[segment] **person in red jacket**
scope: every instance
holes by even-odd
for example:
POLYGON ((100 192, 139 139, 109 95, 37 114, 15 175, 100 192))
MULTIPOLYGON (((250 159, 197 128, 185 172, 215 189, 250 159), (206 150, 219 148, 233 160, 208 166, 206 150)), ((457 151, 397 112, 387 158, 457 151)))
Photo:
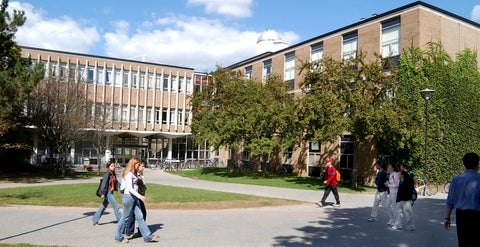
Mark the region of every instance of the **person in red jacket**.
POLYGON ((336 202, 333 207, 340 207, 340 201, 338 192, 337 187, 336 170, 334 166, 332 165, 333 159, 329 157, 325 159, 326 165, 326 174, 325 172, 326 179, 324 182, 325 186, 325 190, 322 198, 320 202, 317 203, 318 206, 323 207, 325 204, 325 200, 332 191, 336 202))

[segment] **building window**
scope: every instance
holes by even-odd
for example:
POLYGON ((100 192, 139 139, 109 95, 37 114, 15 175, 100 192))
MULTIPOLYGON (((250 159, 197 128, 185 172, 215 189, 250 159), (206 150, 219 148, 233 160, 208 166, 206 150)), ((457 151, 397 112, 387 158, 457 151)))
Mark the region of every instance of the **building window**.
POLYGON ((187 94, 191 94, 192 92, 192 79, 191 77, 187 77, 186 80, 186 92, 187 94))
POLYGON ((94 68, 93 66, 89 66, 88 68, 87 81, 89 84, 93 84, 94 80, 94 68))
POLYGON ((190 125, 190 111, 188 110, 185 111, 185 116, 184 121, 185 125, 190 125))
POLYGON ((252 79, 252 66, 249 66, 245 68, 245 78, 248 79, 252 79))
POLYGON ((317 43, 312 45, 311 48, 311 55, 310 59, 312 63, 320 62, 323 58, 323 42, 319 43, 317 43))
POLYGON ((128 83, 129 79, 129 72, 125 72, 124 71, 122 80, 123 82, 123 87, 128 87, 129 85, 129 81, 128 83))
POLYGON ((128 107, 127 105, 123 105, 122 108, 122 117, 121 115, 122 122, 128 122, 128 107))
POLYGON ((176 76, 172 76, 171 81, 171 91, 177 91, 177 86, 178 88, 177 82, 177 78, 176 76))
POLYGON ((148 107, 147 110, 146 115, 146 119, 148 124, 152 123, 152 107, 148 107))
POLYGON ((111 85, 112 83, 112 72, 111 70, 107 70, 106 73, 105 84, 107 85, 111 85))
POLYGON ((168 122, 167 123, 168 113, 168 109, 164 108, 162 111, 162 124, 167 124, 168 122))
POLYGON ((169 75, 164 74, 164 78, 163 82, 164 81, 163 85, 163 89, 164 91, 168 91, 169 83, 169 75))
POLYGON ((295 53, 293 52, 289 52, 291 53, 285 54, 285 70, 284 79, 293 91, 294 87, 295 71, 295 53))
POLYGON ((340 168, 345 169, 353 169, 354 159, 354 151, 355 141, 352 135, 345 135, 341 137, 340 146, 340 168))
POLYGON ((160 124, 160 120, 161 122, 160 117, 161 117, 160 112, 160 108, 156 107, 155 110, 155 124, 160 124))
POLYGON ((154 82, 155 84, 154 75, 152 74, 148 74, 148 81, 147 86, 148 84, 148 89, 151 90, 154 88, 154 82))
POLYGON ((134 71, 136 72, 132 72, 132 88, 137 88, 137 76, 138 72, 134 71))
POLYGON ((183 92, 185 88, 185 82, 184 77, 179 77, 178 88, 179 92, 183 92))
POLYGON ((85 82, 86 80, 87 74, 86 76, 86 71, 85 66, 81 65, 80 67, 79 65, 79 75, 81 82, 85 82))
POLYGON ((346 60, 357 57, 357 52, 358 38, 357 31, 356 31, 343 35, 343 59, 346 60))
POLYGON ((120 109, 119 105, 114 105, 113 108, 112 120, 116 122, 118 122, 119 121, 120 109))
POLYGON ((139 106, 138 111, 138 121, 139 123, 143 123, 144 121, 144 108, 143 106, 139 106))
POLYGON ((184 125, 183 116, 183 111, 179 109, 178 111, 178 115, 177 120, 178 118, 177 124, 180 125, 184 125))
POLYGON ((262 77, 264 82, 265 82, 270 74, 271 74, 272 70, 272 64, 271 60, 267 60, 263 62, 263 72, 262 77))
POLYGON ((60 72, 59 70, 60 75, 60 79, 64 81, 68 80, 69 75, 67 69, 67 64, 63 63, 61 63, 60 66, 60 72))
POLYGON ((170 110, 170 125, 175 125, 176 123, 176 117, 175 110, 170 110))
POLYGON ((103 79, 104 73, 102 72, 104 72, 103 68, 99 67, 97 69, 96 80, 96 84, 100 84, 99 85, 103 84, 103 79))
POLYGON ((136 107, 131 106, 130 109, 130 122, 132 122, 136 121, 136 115, 137 117, 136 111, 136 107))
POLYGON ((385 58, 399 55, 400 53, 400 18, 399 17, 382 23, 382 34, 381 38, 382 46, 382 57, 385 58))
POLYGON ((146 80, 146 76, 144 72, 141 72, 140 75, 140 82, 139 87, 140 89, 144 89, 145 88, 146 80))
POLYGON ((161 77, 160 75, 156 75, 155 80, 155 89, 157 90, 161 90, 161 77))

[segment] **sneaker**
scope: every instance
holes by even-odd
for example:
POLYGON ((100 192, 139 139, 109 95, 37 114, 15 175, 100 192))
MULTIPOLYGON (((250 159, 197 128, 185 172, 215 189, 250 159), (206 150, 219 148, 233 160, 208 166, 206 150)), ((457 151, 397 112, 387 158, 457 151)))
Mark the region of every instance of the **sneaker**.
POLYGON ((393 226, 389 229, 394 230, 402 230, 402 227, 393 226))
POLYGON ((335 205, 334 203, 334 207, 338 207, 336 208, 341 207, 341 204, 340 203, 336 203, 335 205))
POLYGON ((323 207, 324 206, 322 202, 318 202, 316 203, 319 207, 323 207))
POLYGON ((127 239, 131 239, 134 238, 134 234, 127 234, 126 237, 127 239))
POLYGON ((375 222, 378 220, 376 218, 372 217, 368 219, 368 222, 375 222))
POLYGON ((158 242, 159 240, 159 236, 153 235, 151 239, 145 242, 158 242))
POLYGON ((393 221, 389 221, 388 220, 387 225, 394 226, 394 222, 393 221))
POLYGON ((129 240, 127 238, 123 238, 121 241, 117 241, 117 243, 120 243, 125 244, 129 243, 129 240))

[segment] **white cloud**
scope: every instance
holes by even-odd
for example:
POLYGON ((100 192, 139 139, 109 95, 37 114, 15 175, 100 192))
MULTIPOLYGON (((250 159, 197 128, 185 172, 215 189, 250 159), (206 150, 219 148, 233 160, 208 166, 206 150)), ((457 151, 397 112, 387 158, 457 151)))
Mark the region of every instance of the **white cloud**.
POLYGON ((90 26, 91 27, 80 25, 81 21, 74 20, 66 16, 50 19, 45 18, 43 11, 36 9, 30 4, 15 2, 11 2, 9 5, 9 10, 17 9, 25 11, 25 15, 27 19, 26 23, 18 29, 15 39, 19 45, 26 46, 31 46, 40 48, 69 51, 70 52, 79 52, 83 53, 88 51, 97 44, 101 37, 98 32, 96 27, 90 26))
POLYGON ((480 5, 475 5, 477 6, 474 6, 471 12, 471 19, 475 21, 479 21, 480 19, 480 5))
POLYGON ((231 18, 243 18, 250 17, 252 13, 251 9, 252 5, 252 0, 188 0, 188 5, 203 5, 206 13, 212 13, 217 14, 231 18))
MULTIPOLYGON (((106 42, 106 52, 108 56, 123 58, 137 58, 145 56, 152 61, 172 65, 189 67, 193 68, 197 71, 207 71, 214 70, 217 64, 224 67, 255 55, 256 49, 256 42, 260 33, 253 31, 243 31, 224 25, 221 21, 197 17, 169 16, 157 20, 152 27, 138 29, 130 36, 128 35, 129 31, 125 29, 123 25, 114 32, 105 33, 104 37, 106 42), (154 28, 147 31, 145 29, 154 28)), ((291 44, 298 41, 298 36, 290 32, 280 34, 284 39, 291 44)))

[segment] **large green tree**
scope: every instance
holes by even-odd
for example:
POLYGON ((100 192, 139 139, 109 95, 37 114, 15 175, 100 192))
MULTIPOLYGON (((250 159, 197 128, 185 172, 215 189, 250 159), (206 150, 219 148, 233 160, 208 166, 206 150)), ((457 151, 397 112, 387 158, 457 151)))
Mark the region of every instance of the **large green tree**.
POLYGON ((14 164, 22 163, 31 154, 31 144, 28 142, 27 133, 24 127, 23 114, 23 104, 27 96, 43 76, 43 70, 41 64, 32 65, 30 60, 21 59, 21 50, 14 40, 15 32, 25 23, 26 19, 23 11, 14 10, 11 12, 7 11, 8 5, 8 0, 3 0, 0 7, 0 159, 10 161, 1 166, 0 169, 15 169, 14 164))
POLYGON ((479 130, 480 104, 480 75, 478 68, 476 52, 467 49, 458 53, 455 59, 451 58, 440 43, 431 42, 424 50, 412 47, 405 50, 401 60, 399 71, 399 95, 401 99, 400 103, 408 114, 404 121, 409 124, 404 136, 411 139, 411 151, 409 161, 419 177, 423 177, 425 171, 432 182, 442 182, 449 181, 451 177, 462 171, 461 157, 467 152, 480 152, 480 146, 478 140, 480 136, 479 130), (435 90, 429 101, 428 114, 429 124, 427 154, 428 152, 427 166, 425 166, 425 109, 425 101, 418 92, 425 88, 430 88, 435 90))
MULTIPOLYGON (((209 85, 193 95, 192 102, 192 109, 194 116, 192 123, 192 131, 197 142, 205 141, 217 148, 222 147, 249 151, 254 162, 258 167, 260 161, 271 160, 274 167, 279 167, 279 160, 274 158, 284 149, 292 144, 294 140, 294 135, 291 127, 294 119, 294 107, 293 96, 288 93, 289 89, 287 84, 278 77, 273 76, 267 79, 264 83, 252 80, 245 79, 243 75, 228 69, 220 68, 213 73, 209 85)), ((241 162, 237 157, 236 161, 241 162)))

